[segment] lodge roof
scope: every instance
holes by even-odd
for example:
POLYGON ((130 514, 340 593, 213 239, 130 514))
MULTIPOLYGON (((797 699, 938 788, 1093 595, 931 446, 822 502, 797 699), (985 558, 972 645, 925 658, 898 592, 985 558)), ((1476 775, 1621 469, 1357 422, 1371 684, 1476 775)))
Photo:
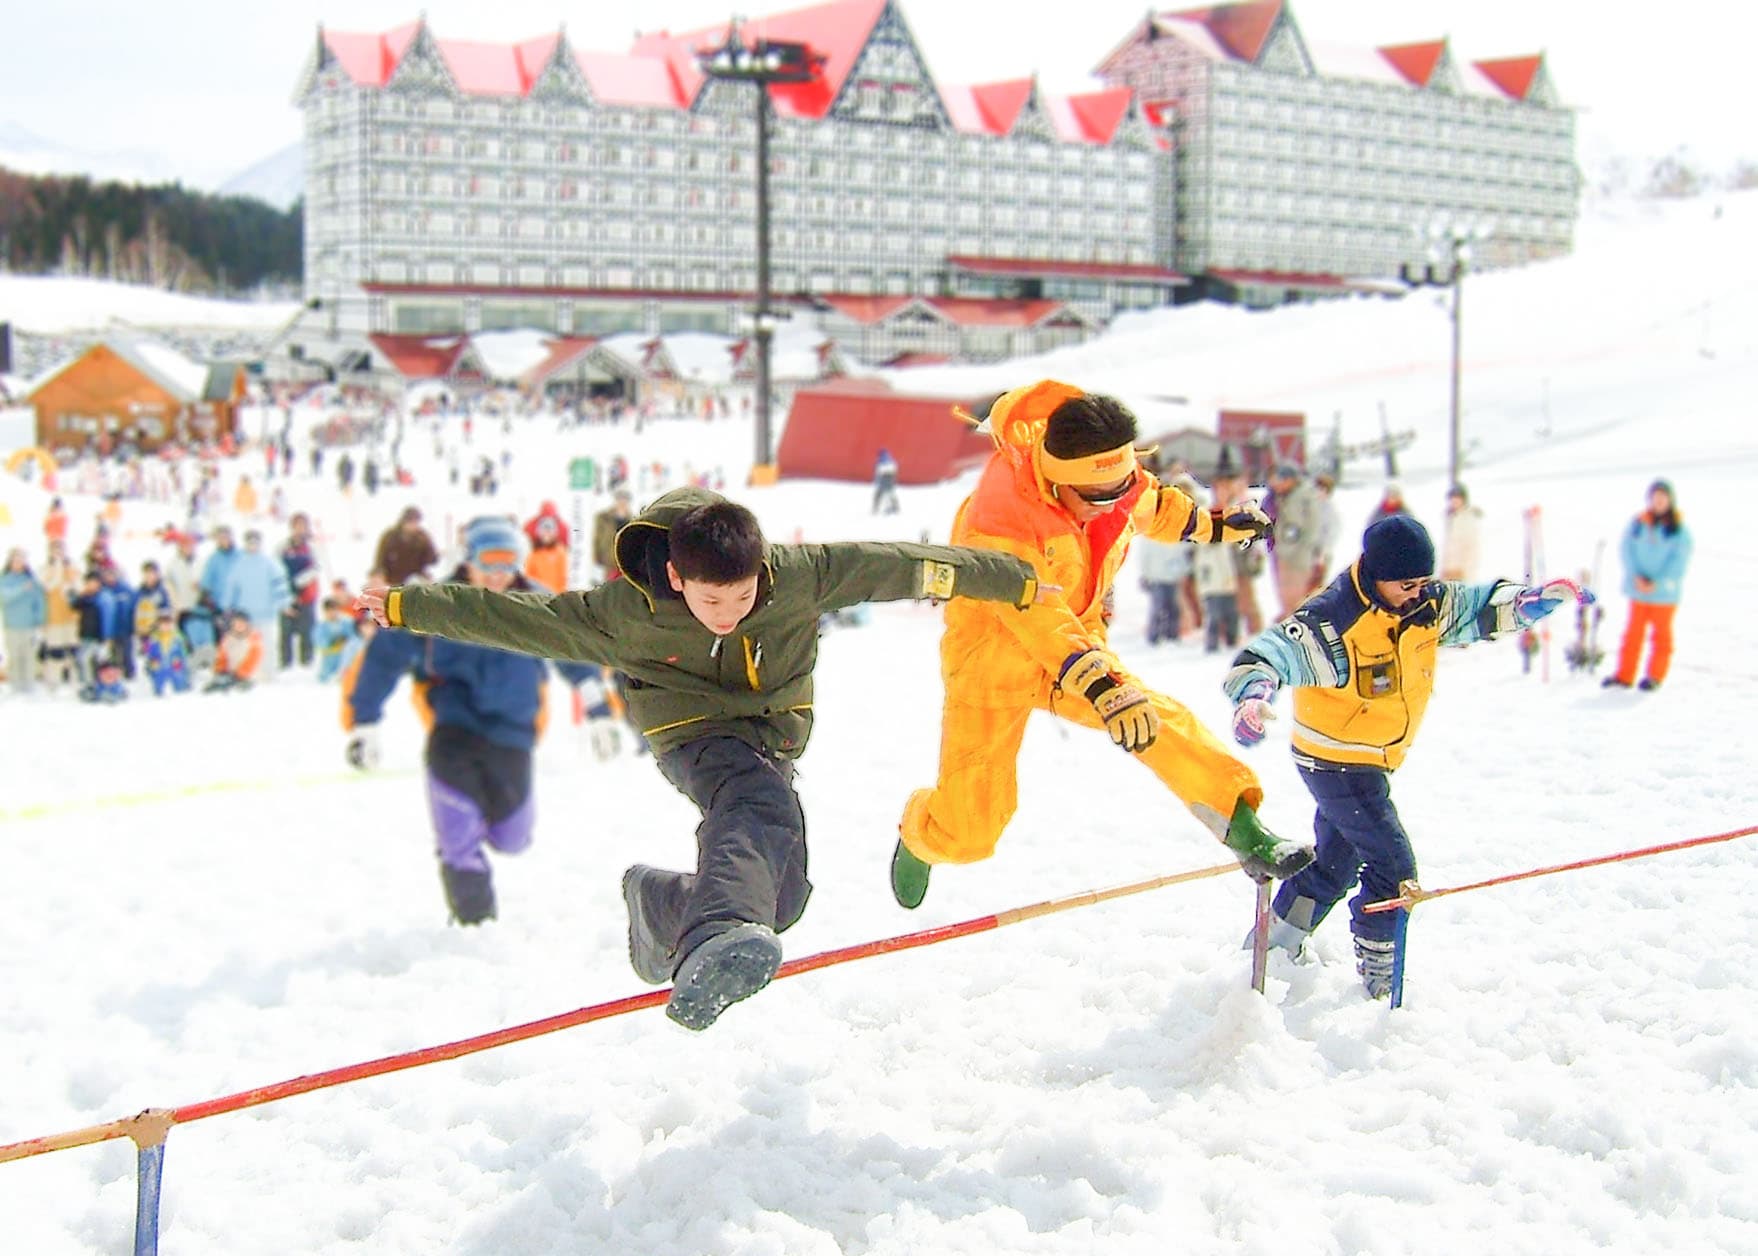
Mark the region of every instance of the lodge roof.
MULTIPOLYGON (((689 109, 706 81, 697 63, 697 54, 727 41, 729 23, 679 33, 661 31, 638 36, 628 53, 577 50, 562 31, 508 44, 438 38, 422 19, 381 32, 343 32, 319 28, 319 71, 332 66, 358 87, 386 88, 421 49, 429 51, 452 88, 464 96, 528 98, 554 64, 577 71, 592 99, 603 104, 689 109)), ((743 35, 806 44, 821 60, 816 77, 804 83, 776 83, 768 87, 773 107, 780 117, 824 119, 843 91, 891 0, 832 0, 826 3, 745 21, 743 35)), ((933 84, 955 129, 969 134, 1007 135, 1032 101, 1042 110, 1057 138, 1070 143, 1109 144, 1129 114, 1133 93, 1127 88, 1110 88, 1063 96, 1040 95, 1032 78, 973 85, 933 84)))

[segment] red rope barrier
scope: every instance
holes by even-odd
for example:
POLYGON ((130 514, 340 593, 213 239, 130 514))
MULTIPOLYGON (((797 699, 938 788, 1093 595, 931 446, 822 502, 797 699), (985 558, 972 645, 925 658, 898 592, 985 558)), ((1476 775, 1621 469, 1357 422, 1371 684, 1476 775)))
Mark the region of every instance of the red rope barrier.
POLYGON ((1549 875, 1631 860, 1735 839, 1758 834, 1758 825, 1728 832, 1520 872, 1477 882, 1433 891, 1424 890, 1413 881, 1407 881, 1400 886, 1399 896, 1365 905, 1362 910, 1368 913, 1377 913, 1412 907, 1431 899, 1549 875))
MULTIPOLYGON (((169 1123, 186 1123, 342 1084, 453 1059, 557 1031, 655 1006, 666 1001, 670 990, 658 989, 436 1046, 316 1073, 168 1110, 169 1123)), ((1166 875, 1103 890, 1087 892, 943 926, 813 954, 782 964, 775 979, 793 976, 860 959, 927 946, 1064 911, 1172 885, 1227 874, 1240 868, 1236 862, 1180 873, 1166 875)), ((0 1163, 78 1146, 127 1137, 136 1137, 143 1129, 164 1123, 165 1110, 150 1110, 140 1115, 81 1129, 0 1146, 0 1163)))

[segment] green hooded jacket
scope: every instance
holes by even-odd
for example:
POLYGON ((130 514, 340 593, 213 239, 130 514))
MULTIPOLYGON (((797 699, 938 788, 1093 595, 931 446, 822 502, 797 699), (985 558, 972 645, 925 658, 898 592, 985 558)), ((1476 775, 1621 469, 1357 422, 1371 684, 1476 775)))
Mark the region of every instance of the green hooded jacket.
POLYGON ((417 584, 393 590, 386 603, 393 623, 410 631, 555 659, 599 663, 625 674, 630 715, 657 754, 701 737, 732 735, 782 757, 797 757, 810 737, 819 615, 864 602, 963 596, 1029 606, 1038 591, 1032 567, 997 551, 908 543, 769 544, 754 607, 733 633, 719 639, 692 615, 665 575, 670 523, 692 508, 725 499, 707 490, 688 488, 666 493, 619 532, 615 555, 624 578, 583 592, 499 594, 460 584, 417 584))

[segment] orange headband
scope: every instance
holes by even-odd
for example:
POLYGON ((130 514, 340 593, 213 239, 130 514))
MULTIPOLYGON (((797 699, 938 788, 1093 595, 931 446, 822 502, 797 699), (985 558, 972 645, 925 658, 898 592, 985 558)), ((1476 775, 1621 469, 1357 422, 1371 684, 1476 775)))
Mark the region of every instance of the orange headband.
POLYGON ((1052 455, 1040 445, 1037 450, 1039 470, 1044 478, 1054 484, 1064 484, 1076 487, 1086 487, 1114 483, 1134 473, 1137 467, 1136 454, 1132 442, 1113 449, 1094 454, 1065 459, 1052 455))

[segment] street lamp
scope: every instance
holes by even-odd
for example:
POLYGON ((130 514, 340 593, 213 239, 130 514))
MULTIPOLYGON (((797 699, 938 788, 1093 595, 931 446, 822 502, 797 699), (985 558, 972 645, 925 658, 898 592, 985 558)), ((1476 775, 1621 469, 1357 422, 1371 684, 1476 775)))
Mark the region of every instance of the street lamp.
POLYGON ((1449 489, 1460 482, 1462 316, 1462 296, 1463 280, 1472 259, 1473 246, 1489 239, 1494 230, 1494 224, 1487 221, 1458 221, 1441 214, 1429 222, 1425 232, 1430 262, 1445 262, 1448 266, 1448 283, 1451 289, 1451 367, 1450 382, 1448 484, 1449 489))
POLYGON ((755 446, 756 466, 765 467, 771 463, 771 355, 775 313, 770 309, 769 156, 770 84, 807 82, 816 79, 825 60, 804 43, 756 38, 746 44, 736 18, 729 25, 723 45, 697 52, 696 65, 707 78, 754 83, 756 87, 756 190, 757 212, 756 241, 756 293, 752 320, 757 359, 755 446))

